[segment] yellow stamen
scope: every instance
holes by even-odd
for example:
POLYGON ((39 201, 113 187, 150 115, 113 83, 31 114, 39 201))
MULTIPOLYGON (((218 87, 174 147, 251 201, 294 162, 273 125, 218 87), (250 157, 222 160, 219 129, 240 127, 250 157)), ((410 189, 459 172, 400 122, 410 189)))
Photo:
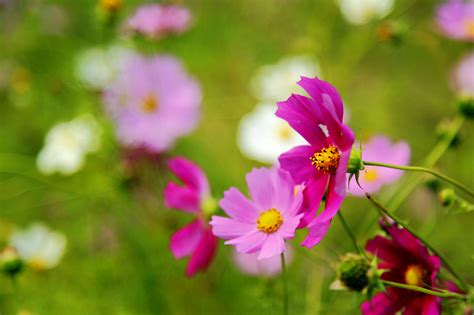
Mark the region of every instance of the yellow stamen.
POLYGON ((145 97, 142 102, 142 110, 146 113, 150 113, 155 112, 158 107, 158 103, 155 96, 151 95, 149 95, 145 97))
POLYGON ((368 169, 367 171, 363 173, 363 177, 365 181, 369 182, 373 182, 377 180, 378 178, 378 174, 376 170, 372 169, 368 169))
POLYGON ((424 274, 424 270, 418 265, 410 265, 405 272, 405 281, 408 285, 417 286, 422 286, 423 282, 424 274))
POLYGON ((469 19, 464 22, 464 24, 465 30, 468 37, 474 39, 474 21, 473 19, 469 19))
POLYGON ((283 219, 281 213, 277 210, 273 208, 261 213, 259 218, 257 221, 257 225, 258 229, 268 234, 276 232, 279 228, 283 222, 283 219))
POLYGON ((337 147, 333 146, 329 146, 331 147, 324 148, 320 151, 315 153, 314 155, 310 157, 311 163, 317 170, 322 172, 326 174, 334 174, 336 171, 339 163, 340 157, 340 153, 337 147))

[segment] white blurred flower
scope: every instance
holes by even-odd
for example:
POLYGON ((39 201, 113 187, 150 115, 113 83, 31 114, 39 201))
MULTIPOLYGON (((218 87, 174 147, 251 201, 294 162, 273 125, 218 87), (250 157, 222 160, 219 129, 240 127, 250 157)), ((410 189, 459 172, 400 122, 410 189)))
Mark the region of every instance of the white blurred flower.
MULTIPOLYGON (((248 254, 244 254, 234 251, 232 257, 235 264, 242 273, 255 276, 261 276, 272 277, 278 275, 281 271, 281 256, 277 255, 266 259, 259 260, 257 259, 258 253, 248 254)), ((287 250, 284 252, 285 260, 287 267, 292 261, 292 251, 290 246, 287 246, 287 250)))
POLYGON ((349 23, 358 25, 367 23, 375 19, 381 19, 389 14, 393 9, 394 4, 394 0, 339 0, 340 8, 342 13, 345 18, 349 23))
POLYGON ((305 56, 295 56, 280 60, 277 64, 264 66, 258 71, 252 82, 252 86, 255 96, 261 100, 270 102, 285 101, 292 93, 299 92, 300 94, 304 91, 295 83, 299 81, 301 76, 311 77, 320 76, 320 68, 318 63, 312 58, 305 56))
POLYGON ((69 175, 78 171, 83 166, 85 155, 98 150, 100 143, 100 129, 98 124, 94 118, 88 115, 84 115, 67 122, 60 123, 54 126, 48 133, 46 137, 44 146, 37 156, 37 166, 40 172, 47 175, 58 172, 64 175, 69 175))
POLYGON ((36 223, 24 230, 17 230, 13 232, 10 238, 10 245, 14 247, 25 262, 32 268, 37 271, 41 271, 53 268, 58 265, 65 251, 67 240, 63 234, 49 229, 48 227, 41 223, 36 223))
POLYGON ((124 65, 130 56, 134 54, 132 50, 126 47, 118 45, 114 45, 107 48, 92 48, 84 51, 79 55, 77 59, 75 72, 78 79, 82 81, 88 88, 96 90, 101 90, 110 85, 118 76, 122 70, 124 65))
POLYGON ((279 155, 292 148, 298 145, 302 145, 307 142, 297 133, 283 120, 275 116, 276 105, 264 103, 257 105, 254 111, 246 115, 241 119, 238 132, 238 145, 241 152, 248 158, 264 163, 274 164, 277 162, 279 155))

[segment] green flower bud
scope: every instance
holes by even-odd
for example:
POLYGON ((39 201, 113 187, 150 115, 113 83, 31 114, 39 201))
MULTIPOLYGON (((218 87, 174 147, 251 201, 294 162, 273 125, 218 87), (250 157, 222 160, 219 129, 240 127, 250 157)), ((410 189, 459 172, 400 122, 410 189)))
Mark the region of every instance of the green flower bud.
POLYGON ((24 265, 23 261, 14 247, 6 246, 0 253, 0 270, 12 276, 16 275, 17 273, 21 271, 24 265))
POLYGON ((362 150, 360 149, 354 149, 354 147, 351 151, 349 161, 348 160, 347 173, 348 173, 357 175, 359 172, 365 168, 363 163, 362 160, 362 150))
POLYGON ((449 188, 444 188, 446 189, 441 190, 439 194, 438 195, 440 201, 443 206, 447 207, 453 205, 457 198, 457 196, 453 189, 449 188))
POLYGON ((213 198, 211 197, 204 199, 201 205, 202 210, 204 214, 208 217, 216 213, 219 208, 218 207, 218 202, 213 198))
POLYGON ((474 117, 474 98, 461 98, 458 103, 459 111, 467 118, 473 119, 474 117))
POLYGON ((370 265, 365 258, 354 254, 346 254, 339 265, 338 270, 338 277, 341 283, 348 288, 352 290, 360 292, 369 285, 369 278, 368 274, 370 267, 370 265))

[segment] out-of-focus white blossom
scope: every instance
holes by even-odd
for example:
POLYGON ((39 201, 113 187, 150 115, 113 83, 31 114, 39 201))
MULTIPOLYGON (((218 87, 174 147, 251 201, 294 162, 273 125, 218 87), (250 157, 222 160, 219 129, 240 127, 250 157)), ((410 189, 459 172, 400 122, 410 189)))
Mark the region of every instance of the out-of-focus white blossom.
POLYGON ((241 152, 248 158, 264 163, 275 164, 280 154, 298 145, 302 145, 306 143, 304 139, 297 133, 283 120, 275 116, 276 105, 272 104, 258 104, 254 111, 244 116, 240 122, 238 134, 238 145, 241 152))
POLYGON ((373 20, 381 19, 388 15, 393 9, 394 5, 394 0, 339 0, 340 9, 344 17, 349 23, 358 25, 367 23, 373 20))
POLYGON ((12 233, 10 240, 10 245, 16 249, 23 260, 34 270, 41 271, 54 268, 58 265, 65 252, 67 242, 66 238, 62 233, 50 230, 48 227, 41 223, 36 223, 24 230, 17 230, 12 233))
POLYGON ((77 59, 75 72, 78 79, 84 83, 89 88, 95 90, 101 90, 113 83, 121 72, 126 62, 134 53, 132 50, 126 47, 118 45, 114 45, 107 48, 92 48, 84 51, 79 55, 77 59))
POLYGON ((300 80, 301 76, 311 77, 320 76, 320 67, 316 60, 306 56, 295 56, 282 59, 277 64, 264 66, 259 70, 253 79, 252 86, 255 96, 262 101, 271 103, 285 100, 293 93, 298 92, 300 93, 304 91, 295 83, 300 80))
POLYGON ((67 122, 60 123, 51 128, 46 137, 44 146, 37 156, 37 166, 40 172, 47 175, 57 172, 65 175, 69 175, 78 171, 83 165, 86 154, 99 150, 100 142, 100 129, 98 124, 94 118, 88 115, 84 115, 67 122))

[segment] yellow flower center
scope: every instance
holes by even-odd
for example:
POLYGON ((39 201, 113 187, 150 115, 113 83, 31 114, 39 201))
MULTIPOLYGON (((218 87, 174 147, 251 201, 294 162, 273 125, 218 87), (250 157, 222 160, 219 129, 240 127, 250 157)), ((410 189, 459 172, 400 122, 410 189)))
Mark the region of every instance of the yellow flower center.
POLYGON ((469 19, 464 22, 464 24, 465 30, 468 37, 470 38, 474 38, 474 21, 473 19, 469 19))
POLYGON ((105 11, 110 12, 114 12, 119 10, 122 4, 122 0, 100 0, 100 7, 105 11))
POLYGON ((281 213, 277 210, 273 208, 261 213, 259 218, 257 221, 257 226, 259 230, 264 232, 268 234, 276 232, 279 228, 283 222, 283 219, 281 213))
POLYGON ((42 259, 38 258, 32 258, 34 259, 30 260, 29 264, 32 269, 36 271, 44 271, 46 268, 46 264, 42 259))
POLYGON ((373 182, 377 180, 378 179, 378 175, 377 171, 373 169, 370 169, 363 173, 363 177, 365 181, 369 182, 373 182))
POLYGON ((408 285, 417 286, 422 286, 423 282, 424 274, 424 270, 418 265, 410 265, 405 272, 405 281, 408 285))
POLYGON ((278 131, 278 135, 281 140, 287 141, 290 139, 291 139, 292 134, 292 130, 291 129, 286 123, 283 123, 279 126, 278 131))
POLYGON ((339 163, 340 157, 340 153, 337 147, 333 146, 327 147, 329 148, 324 148, 320 151, 315 153, 314 155, 310 157, 311 163, 317 170, 322 172, 326 174, 334 174, 336 171, 339 163))
POLYGON ((155 96, 151 95, 147 95, 143 100, 141 106, 142 104, 142 110, 146 113, 151 113, 155 111, 158 107, 158 101, 157 101, 155 96))

